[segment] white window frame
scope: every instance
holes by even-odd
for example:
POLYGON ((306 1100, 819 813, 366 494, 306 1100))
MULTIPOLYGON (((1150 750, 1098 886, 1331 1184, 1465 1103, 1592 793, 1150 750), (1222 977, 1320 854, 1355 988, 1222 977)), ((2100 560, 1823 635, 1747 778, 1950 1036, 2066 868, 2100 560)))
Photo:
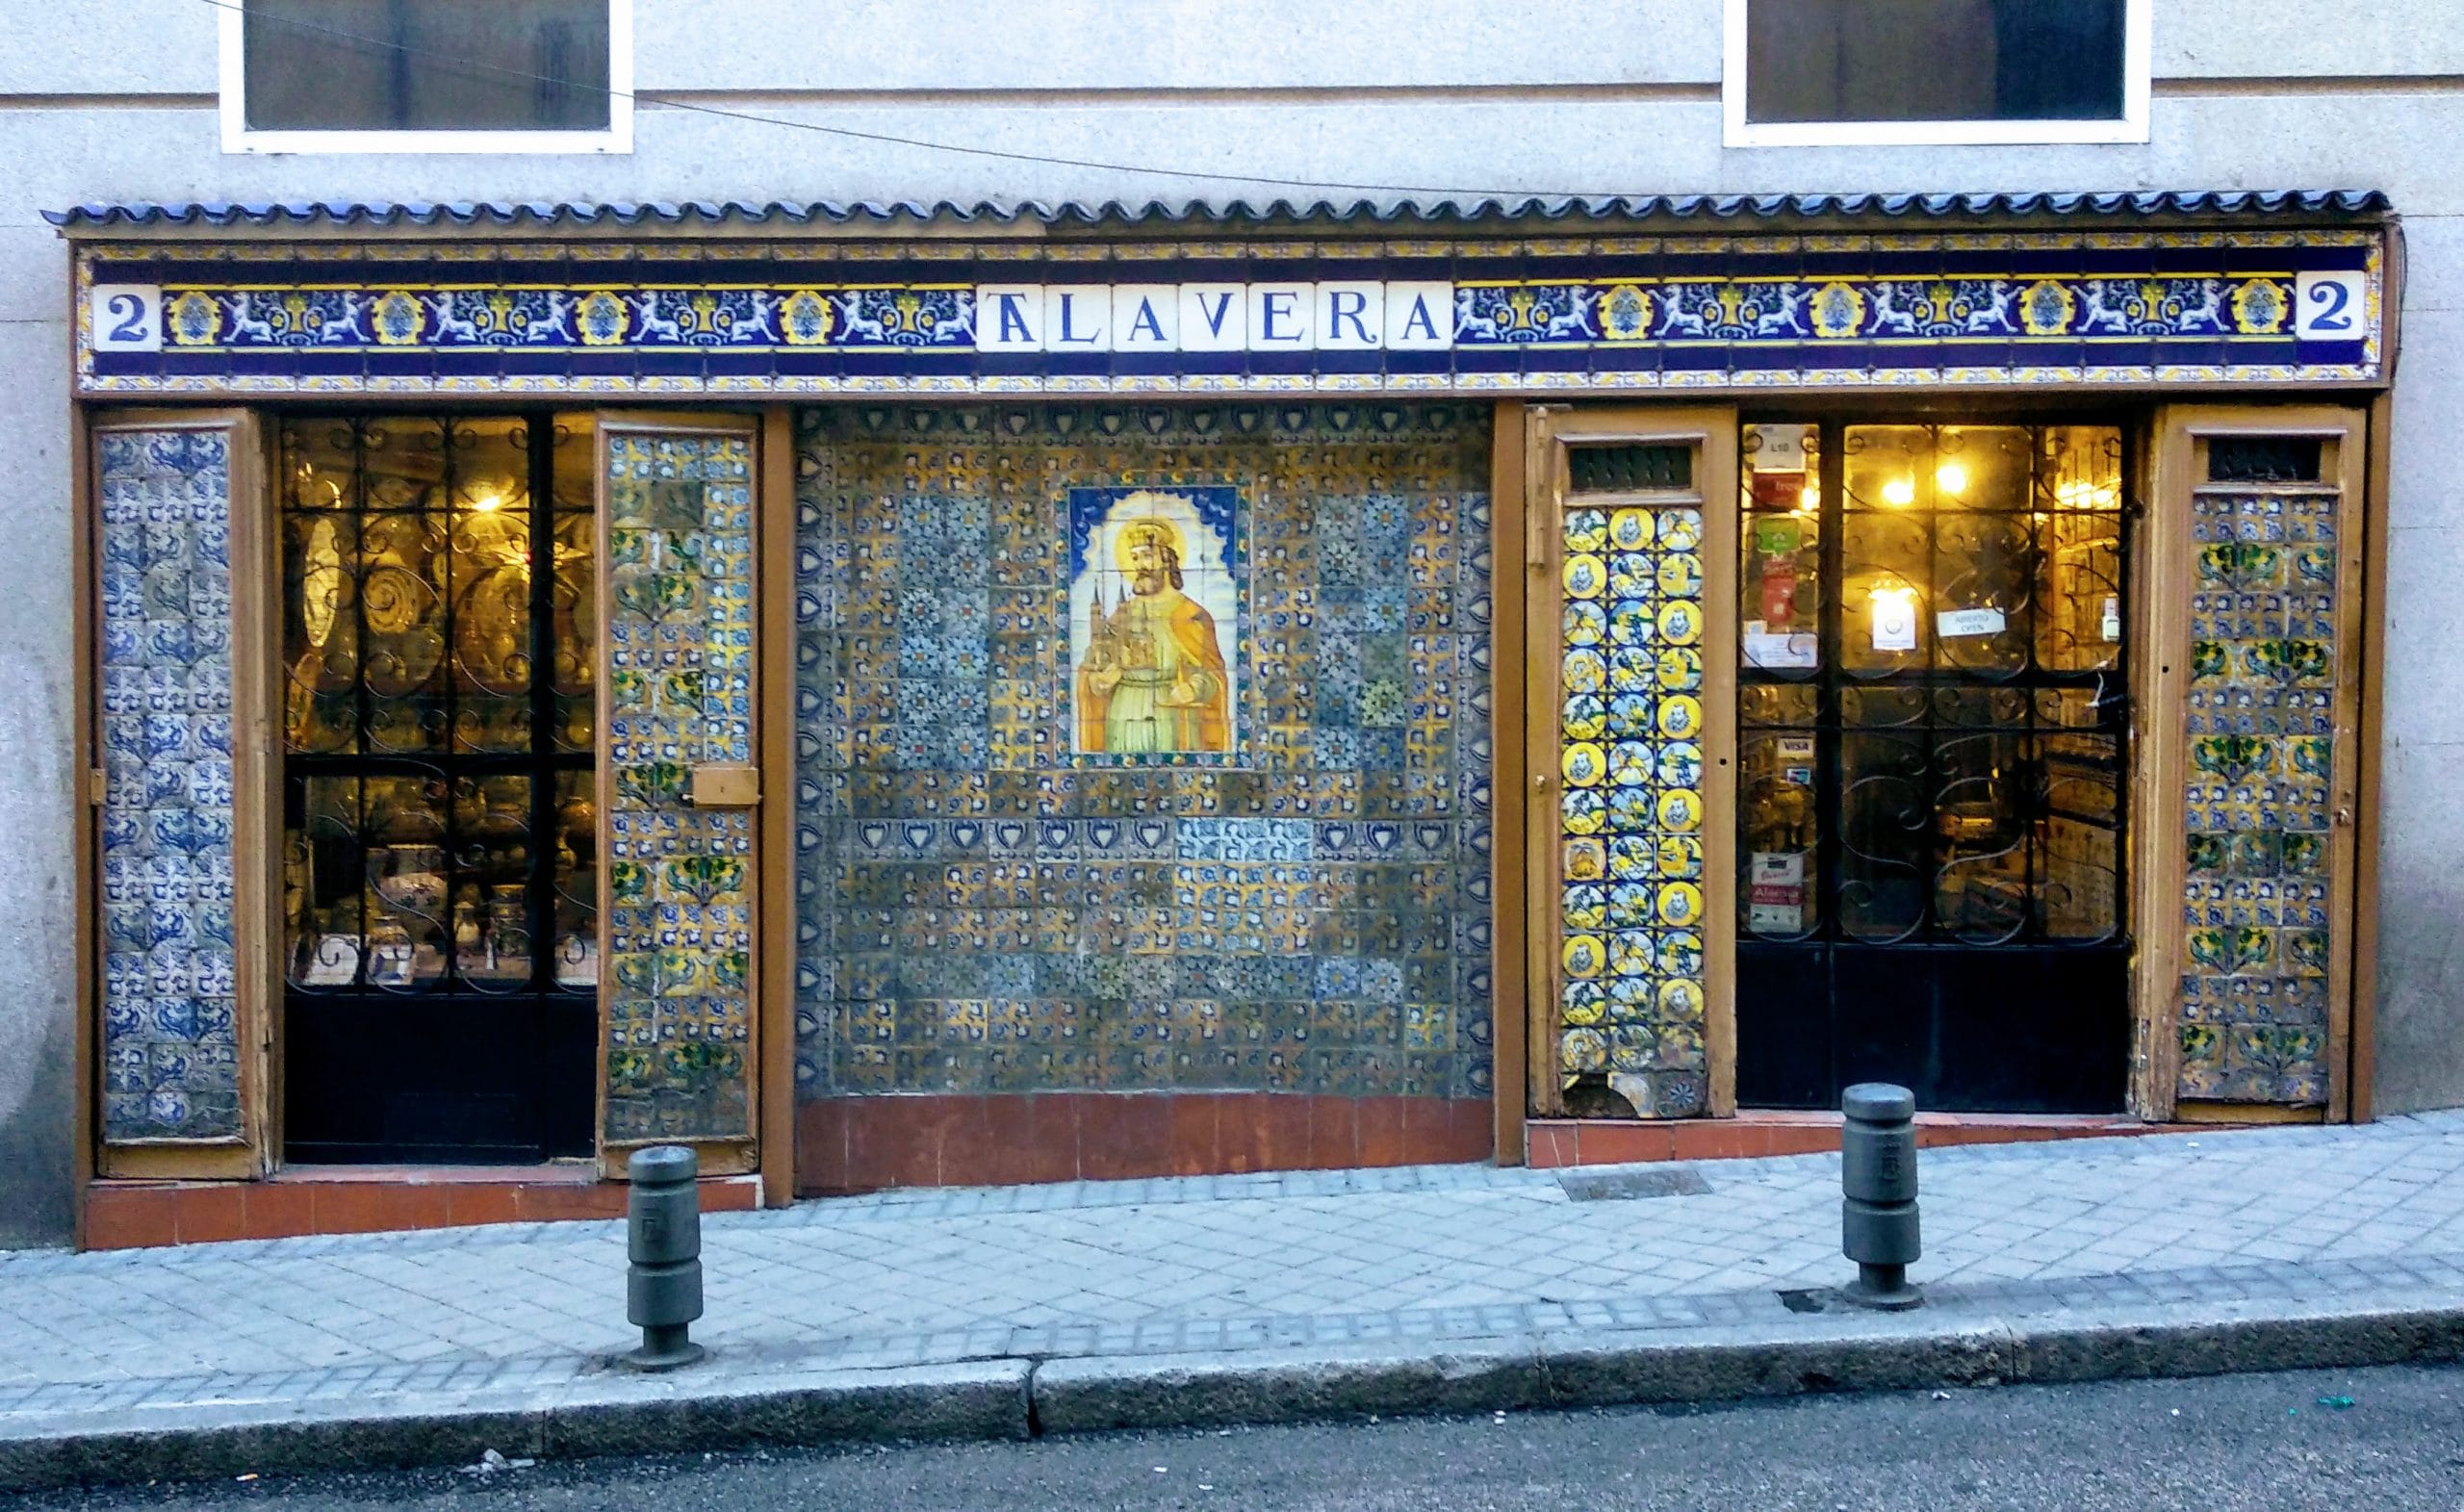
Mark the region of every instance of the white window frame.
POLYGON ((2115 119, 1802 122, 1751 122, 1748 118, 1748 7, 1752 0, 1726 0, 1723 84, 1726 147, 2083 144, 2144 143, 2149 141, 2153 0, 2126 0, 2122 117, 2115 119))
POLYGON ((608 56, 609 125, 604 130, 504 129, 472 130, 255 130, 246 125, 243 0, 221 0, 219 11, 219 98, 222 149, 227 154, 314 153, 629 154, 633 150, 633 0, 606 0, 609 11, 608 56))

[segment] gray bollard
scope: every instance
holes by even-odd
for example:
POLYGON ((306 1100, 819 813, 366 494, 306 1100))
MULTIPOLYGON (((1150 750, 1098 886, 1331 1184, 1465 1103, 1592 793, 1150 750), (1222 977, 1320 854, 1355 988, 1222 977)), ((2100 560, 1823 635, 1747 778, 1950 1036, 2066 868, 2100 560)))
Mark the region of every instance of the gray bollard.
POLYGON ((1843 1252, 1860 1266, 1858 1279, 1839 1294, 1856 1305, 1884 1310, 1904 1310, 1921 1305, 1922 1293, 1907 1279, 1907 1268, 1920 1257, 1913 1093, 1891 1084, 1866 1083, 1849 1087, 1843 1094, 1843 1252))
POLYGON ((691 1148, 670 1145, 638 1149, 629 1156, 628 1320, 643 1329, 641 1345, 618 1358, 618 1364, 646 1372, 673 1370, 703 1359, 706 1350, 689 1339, 689 1324, 704 1313, 696 1154, 691 1148))

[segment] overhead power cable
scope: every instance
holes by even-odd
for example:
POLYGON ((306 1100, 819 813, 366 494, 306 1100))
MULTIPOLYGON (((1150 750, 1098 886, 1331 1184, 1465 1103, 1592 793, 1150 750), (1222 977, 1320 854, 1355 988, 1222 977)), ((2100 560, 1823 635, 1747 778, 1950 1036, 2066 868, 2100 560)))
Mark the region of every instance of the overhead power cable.
POLYGON ((876 132, 672 99, 648 98, 635 91, 554 77, 477 59, 458 57, 292 17, 248 12, 242 0, 199 0, 203 4, 262 23, 268 22, 457 69, 558 88, 585 90, 649 109, 680 111, 744 122, 811 132, 846 139, 929 151, 1041 166, 1227 184, 1361 193, 1496 199, 1577 199, 1619 197, 1597 193, 1365 183, 1172 167, 1032 153, 876 132))

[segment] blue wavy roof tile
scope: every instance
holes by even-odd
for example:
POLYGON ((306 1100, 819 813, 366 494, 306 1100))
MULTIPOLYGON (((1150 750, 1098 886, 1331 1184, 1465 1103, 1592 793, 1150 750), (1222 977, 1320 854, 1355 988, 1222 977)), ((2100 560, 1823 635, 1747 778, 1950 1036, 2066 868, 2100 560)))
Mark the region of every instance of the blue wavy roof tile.
POLYGON ((2094 218, 2374 216, 2392 209, 2382 191, 2345 191, 1866 193, 1403 198, 1392 201, 1315 199, 1057 202, 693 200, 680 202, 494 201, 275 201, 90 202, 43 214, 60 230, 139 227, 261 228, 457 226, 543 229, 664 225, 683 227, 889 223, 1138 227, 1191 224, 1456 224, 1609 221, 1936 219, 2035 217, 2094 218))

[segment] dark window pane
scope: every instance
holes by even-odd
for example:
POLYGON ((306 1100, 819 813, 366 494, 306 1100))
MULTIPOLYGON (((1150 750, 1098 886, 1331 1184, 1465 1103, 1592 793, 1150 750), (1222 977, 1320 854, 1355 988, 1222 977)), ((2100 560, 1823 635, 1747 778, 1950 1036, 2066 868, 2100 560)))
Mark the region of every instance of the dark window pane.
POLYGON ((609 125, 609 12, 607 0, 246 0, 244 30, 247 125, 259 130, 603 130, 609 125))
POLYGON ((1572 486, 1575 492, 1609 492, 1648 490, 1683 490, 1691 488, 1693 448, 1690 445, 1623 445, 1577 447, 1569 450, 1569 467, 1572 486))
POLYGON ((2110 120, 2122 116, 2126 0, 1750 0, 1748 32, 1748 117, 1757 123, 1964 120, 2110 120))
POLYGON ((2317 482, 2321 474, 2323 445, 2318 438, 2277 437, 2220 437, 2209 443, 2209 481, 2222 483, 2317 482))

